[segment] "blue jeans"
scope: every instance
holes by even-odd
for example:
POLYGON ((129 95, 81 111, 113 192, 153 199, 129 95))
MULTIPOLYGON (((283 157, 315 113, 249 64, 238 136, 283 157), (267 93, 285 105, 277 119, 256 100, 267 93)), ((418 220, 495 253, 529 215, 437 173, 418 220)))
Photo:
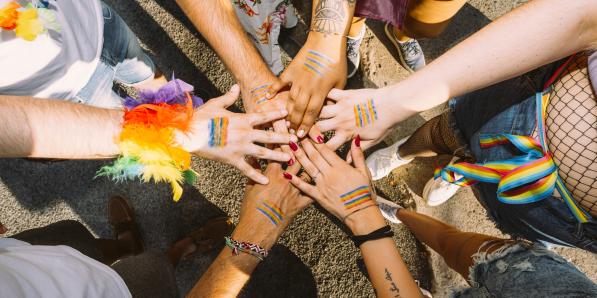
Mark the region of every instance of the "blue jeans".
MULTIPOLYGON (((498 146, 482 150, 479 145, 479 135, 503 133, 530 136, 536 126, 534 93, 541 90, 545 82, 562 62, 560 61, 543 67, 519 77, 476 91, 450 101, 450 122, 459 144, 463 147, 466 154, 472 157, 478 162, 484 162, 510 159, 517 153, 507 146, 498 146)), ((487 211, 489 218, 494 221, 499 229, 506 233, 529 240, 565 246, 573 246, 597 253, 597 225, 594 221, 580 225, 570 212, 566 204, 558 198, 550 197, 538 202, 520 205, 504 204, 497 199, 497 184, 479 183, 472 188, 487 211)))
POLYGON ((469 281, 472 287, 456 291, 452 296, 457 297, 591 297, 597 297, 597 286, 573 265, 554 253, 549 251, 542 247, 522 242, 505 246, 489 254, 483 253, 478 253, 472 256, 476 263, 470 268, 469 281))
POLYGON ((155 70, 155 66, 151 59, 147 56, 141 48, 137 38, 124 21, 116 12, 107 5, 102 2, 102 9, 104 20, 104 39, 102 51, 99 64, 86 86, 77 94, 76 101, 85 104, 108 108, 122 108, 121 97, 112 90, 113 82, 117 81, 125 85, 132 86, 153 79, 155 70))

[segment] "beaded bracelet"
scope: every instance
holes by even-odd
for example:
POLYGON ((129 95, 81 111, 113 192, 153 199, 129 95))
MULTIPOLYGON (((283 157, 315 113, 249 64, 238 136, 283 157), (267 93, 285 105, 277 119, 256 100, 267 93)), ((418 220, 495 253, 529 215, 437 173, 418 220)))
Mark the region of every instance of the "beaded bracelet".
POLYGON ((147 91, 141 91, 138 100, 128 97, 124 100, 124 121, 122 130, 118 139, 118 145, 122 155, 111 165, 102 167, 95 176, 107 176, 118 182, 138 178, 145 182, 152 180, 156 182, 169 182, 172 188, 174 201, 178 201, 182 194, 182 188, 180 184, 184 181, 191 184, 196 180, 197 173, 190 168, 191 158, 190 153, 175 142, 175 131, 188 132, 194 109, 203 103, 201 99, 191 95, 194 87, 180 80, 174 79, 155 92, 147 91))
POLYGON ((252 243, 236 241, 230 237, 225 237, 225 241, 227 246, 232 250, 232 255, 237 255, 241 252, 246 253, 255 257, 263 261, 268 255, 268 251, 258 245, 252 243))

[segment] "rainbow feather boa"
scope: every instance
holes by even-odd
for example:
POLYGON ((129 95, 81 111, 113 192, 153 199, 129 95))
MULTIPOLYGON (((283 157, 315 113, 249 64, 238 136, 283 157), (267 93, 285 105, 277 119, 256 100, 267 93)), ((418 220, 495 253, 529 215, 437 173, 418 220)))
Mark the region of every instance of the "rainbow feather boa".
POLYGON ((48 9, 48 1, 34 0, 23 6, 16 1, 10 1, 0 0, 0 31, 4 30, 9 31, 15 31, 16 36, 28 41, 32 41, 36 39, 38 35, 45 33, 49 30, 60 31, 60 26, 57 20, 55 11, 48 9))
POLYGON ((139 92, 139 100, 128 97, 122 102, 125 108, 123 128, 118 139, 118 144, 122 154, 112 165, 103 167, 98 171, 96 176, 107 176, 118 182, 128 180, 132 180, 138 177, 144 182, 148 182, 153 179, 155 183, 162 182, 168 182, 172 187, 174 201, 178 201, 182 194, 182 181, 192 184, 196 179, 197 173, 190 168, 191 154, 175 143, 175 130, 187 132, 192 118, 194 109, 203 103, 202 99, 191 95, 194 87, 180 80, 174 79, 156 92, 146 91, 139 92))

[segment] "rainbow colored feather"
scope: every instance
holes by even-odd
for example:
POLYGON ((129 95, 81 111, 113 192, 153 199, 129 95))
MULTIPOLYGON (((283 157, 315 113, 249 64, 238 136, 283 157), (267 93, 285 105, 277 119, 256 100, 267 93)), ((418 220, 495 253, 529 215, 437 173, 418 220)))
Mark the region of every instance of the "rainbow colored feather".
POLYGON ((122 154, 112 165, 103 167, 98 171, 97 176, 107 176, 118 182, 138 178, 145 182, 169 182, 172 188, 174 201, 178 201, 182 194, 182 182, 193 183, 196 178, 196 173, 190 168, 191 158, 190 153, 181 148, 174 140, 174 134, 176 130, 183 132, 188 131, 194 108, 204 103, 200 98, 192 96, 193 87, 180 80, 174 79, 156 92, 140 91, 140 99, 126 98, 124 102, 125 110, 123 128, 117 141, 122 154))

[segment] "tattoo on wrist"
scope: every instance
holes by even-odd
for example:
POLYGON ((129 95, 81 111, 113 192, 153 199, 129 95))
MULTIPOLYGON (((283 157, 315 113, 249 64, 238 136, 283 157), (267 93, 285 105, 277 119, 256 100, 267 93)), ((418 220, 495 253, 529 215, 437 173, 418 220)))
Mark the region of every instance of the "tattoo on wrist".
POLYGON ((250 91, 251 95, 251 98, 254 103, 259 105, 260 104, 267 102, 268 100, 266 96, 268 89, 271 85, 272 84, 267 83, 254 88, 250 91))
POLYGON ((257 208, 257 210, 265 216, 274 226, 278 226, 284 219, 284 214, 281 210, 280 208, 275 205, 268 202, 264 201, 257 208))
POLYGON ((363 185, 353 190, 341 195, 340 197, 343 204, 346 209, 350 209, 368 202, 372 201, 370 187, 367 185, 363 185))
POLYGON ((342 34, 345 30, 347 15, 344 0, 320 0, 316 6, 311 30, 322 33, 326 36, 329 34, 342 34))
POLYGON ((355 123, 357 127, 362 127, 373 124, 378 118, 378 116, 374 102, 371 98, 364 103, 358 104, 354 106, 355 123))
POLYGON ((336 63, 333 59, 322 53, 313 50, 309 50, 306 57, 306 61, 304 63, 303 68, 308 71, 316 75, 321 76, 330 69, 330 65, 336 63))
POLYGON ((227 144, 227 139, 229 119, 226 117, 217 117, 210 119, 208 124, 209 136, 209 144, 208 142, 209 147, 223 147, 227 144))
POLYGON ((385 278, 390 284, 390 290, 396 298, 400 297, 399 290, 394 281, 390 272, 386 267, 385 269, 385 278))

